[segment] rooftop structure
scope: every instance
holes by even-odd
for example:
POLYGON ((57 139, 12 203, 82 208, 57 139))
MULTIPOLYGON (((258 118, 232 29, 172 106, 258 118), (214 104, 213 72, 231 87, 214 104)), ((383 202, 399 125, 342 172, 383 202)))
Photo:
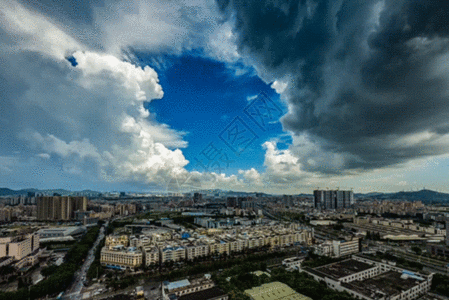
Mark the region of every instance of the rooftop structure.
POLYGON ((433 275, 424 272, 416 273, 405 270, 387 262, 381 262, 369 259, 363 256, 358 256, 354 255, 352 259, 320 267, 314 269, 304 268, 304 271, 319 281, 324 281, 328 287, 340 291, 346 291, 354 297, 358 299, 374 300, 379 299, 415 299, 425 294, 430 288, 433 275))
POLYGON ((59 237, 72 236, 86 232, 86 228, 81 226, 71 226, 69 227, 56 227, 40 229, 40 230, 36 232, 39 234, 40 238, 50 238, 59 237))
POLYGON ((168 291, 171 291, 180 288, 186 287, 190 285, 190 283, 188 279, 178 281, 169 283, 167 286, 168 291))
POLYGON ((327 265, 313 269, 313 272, 315 272, 319 275, 329 277, 336 280, 354 274, 373 268, 374 266, 369 264, 352 259, 348 259, 343 261, 327 265))
MULTIPOLYGON (((210 275, 206 274, 204 277, 193 280, 190 281, 186 279, 174 282, 168 283, 164 283, 165 287, 163 289, 163 294, 165 298, 172 299, 201 291, 204 291, 212 288, 215 286, 214 282, 210 279, 210 275)), ((196 299, 202 299, 200 298, 193 298, 196 299)), ((203 298, 208 300, 209 298, 203 298)), ((210 298, 211 300, 215 298, 210 298)))
POLYGON ((227 300, 228 298, 227 294, 217 287, 212 287, 214 288, 207 289, 202 291, 196 292, 186 295, 180 297, 179 300, 219 300, 227 300))
POLYGON ((245 290, 245 294, 249 296, 253 300, 310 300, 312 299, 296 292, 291 288, 285 284, 278 282, 272 282, 270 283, 264 284, 258 287, 255 287, 249 290, 245 290))
POLYGON ((424 279, 417 279, 416 276, 411 276, 406 274, 393 271, 389 271, 375 277, 361 281, 355 281, 348 283, 342 283, 342 286, 373 299, 389 299, 402 294, 405 291, 407 291, 419 286, 424 279))

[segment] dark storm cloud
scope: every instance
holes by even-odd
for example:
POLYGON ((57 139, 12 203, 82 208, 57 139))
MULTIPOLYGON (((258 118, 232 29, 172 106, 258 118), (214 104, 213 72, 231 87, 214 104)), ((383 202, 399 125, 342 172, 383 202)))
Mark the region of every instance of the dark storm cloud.
POLYGON ((300 157, 305 169, 328 173, 336 173, 349 169, 372 169, 404 162, 415 158, 443 154, 449 152, 448 142, 443 135, 449 133, 448 59, 449 49, 449 1, 239 1, 218 1, 222 13, 234 18, 239 51, 255 64, 266 81, 288 78, 290 86, 285 93, 290 104, 290 111, 282 120, 284 126, 298 137, 307 135, 308 145, 298 143, 291 149, 300 157), (331 161, 322 164, 323 157, 331 161), (331 163, 336 157, 340 163, 331 163))

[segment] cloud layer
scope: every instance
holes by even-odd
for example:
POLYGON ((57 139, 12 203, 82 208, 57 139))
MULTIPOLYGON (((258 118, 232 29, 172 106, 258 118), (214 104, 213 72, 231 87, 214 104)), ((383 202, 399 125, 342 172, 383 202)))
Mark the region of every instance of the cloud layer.
POLYGON ((237 37, 238 51, 249 61, 255 64, 258 73, 278 91, 280 87, 290 111, 282 118, 283 127, 294 135, 294 143, 291 149, 304 170, 326 174, 340 174, 353 170, 368 170, 391 166, 419 158, 445 154, 449 151, 449 125, 447 117, 449 113, 448 83, 449 27, 449 4, 444 1, 302 1, 218 1, 223 13, 235 19, 234 33, 237 37))
MULTIPOLYGON (((350 185, 352 176, 360 175, 360 181, 375 182, 362 174, 375 174, 379 168, 409 168, 411 162, 449 153, 449 103, 448 99, 449 67, 449 5, 443 1, 392 0, 348 1, 142 1, 77 1, 75 9, 71 1, 0 1, 0 85, 2 92, 0 111, 5 112, 0 119, 0 180, 17 186, 36 185, 46 181, 58 185, 79 180, 87 187, 105 182, 105 189, 123 184, 141 189, 157 186, 177 191, 182 186, 193 188, 215 188, 260 191, 291 192, 325 182, 350 185), (148 101, 165 101, 156 71, 147 66, 140 66, 133 56, 133 50, 176 55, 192 50, 200 50, 204 55, 226 63, 238 75, 247 71, 244 67, 253 66, 261 78, 281 95, 289 111, 281 120, 285 130, 292 134, 293 142, 289 149, 280 150, 274 139, 260 145, 265 151, 264 167, 238 171, 235 175, 189 172, 185 168, 189 163, 180 150, 188 146, 184 134, 154 120, 152 113, 145 108, 148 101), (15 173, 28 174, 21 177, 13 177, 15 173)), ((402 186, 409 179, 397 177, 402 186)))

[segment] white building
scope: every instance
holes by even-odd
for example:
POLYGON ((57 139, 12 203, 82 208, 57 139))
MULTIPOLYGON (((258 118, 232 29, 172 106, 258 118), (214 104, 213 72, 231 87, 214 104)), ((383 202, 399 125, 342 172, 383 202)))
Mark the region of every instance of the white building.
POLYGON ((307 268, 303 268, 304 271, 312 276, 316 281, 324 281, 328 287, 338 291, 346 291, 357 299, 376 300, 380 299, 385 300, 410 300, 418 298, 429 291, 433 274, 419 274, 405 270, 388 263, 375 261, 365 257, 353 255, 351 259, 319 267, 313 269, 307 268))

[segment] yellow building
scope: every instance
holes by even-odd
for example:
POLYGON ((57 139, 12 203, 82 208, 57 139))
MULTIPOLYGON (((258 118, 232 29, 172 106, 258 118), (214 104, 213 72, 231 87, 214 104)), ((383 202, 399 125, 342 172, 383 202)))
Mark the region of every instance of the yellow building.
POLYGON ((145 265, 147 266, 154 265, 158 265, 159 263, 159 257, 160 257, 159 253, 159 249, 155 246, 145 246, 143 249, 145 265))
POLYGON ((166 245, 165 247, 161 247, 160 250, 160 258, 162 263, 170 262, 171 261, 175 262, 178 261, 185 260, 186 256, 186 251, 184 247, 176 245, 177 246, 166 245))
POLYGON ((111 248, 104 246, 101 251, 101 256, 100 263, 103 265, 113 266, 122 268, 133 269, 142 265, 143 255, 141 251, 134 248, 126 248, 122 246, 116 246, 110 249, 111 248))
POLYGON ((16 260, 20 260, 39 248, 39 235, 35 234, 29 234, 29 235, 17 237, 18 238, 4 238, 0 240, 0 257, 6 256, 10 256, 15 258, 16 260))
POLYGON ((194 243, 186 245, 185 244, 186 252, 186 259, 189 260, 194 260, 195 258, 208 256, 209 254, 209 247, 207 244, 201 243, 194 243))
POLYGON ((129 240, 127 235, 119 235, 121 236, 115 235, 110 235, 106 237, 105 242, 105 246, 109 247, 110 248, 121 245, 125 247, 127 247, 129 244, 129 240))

